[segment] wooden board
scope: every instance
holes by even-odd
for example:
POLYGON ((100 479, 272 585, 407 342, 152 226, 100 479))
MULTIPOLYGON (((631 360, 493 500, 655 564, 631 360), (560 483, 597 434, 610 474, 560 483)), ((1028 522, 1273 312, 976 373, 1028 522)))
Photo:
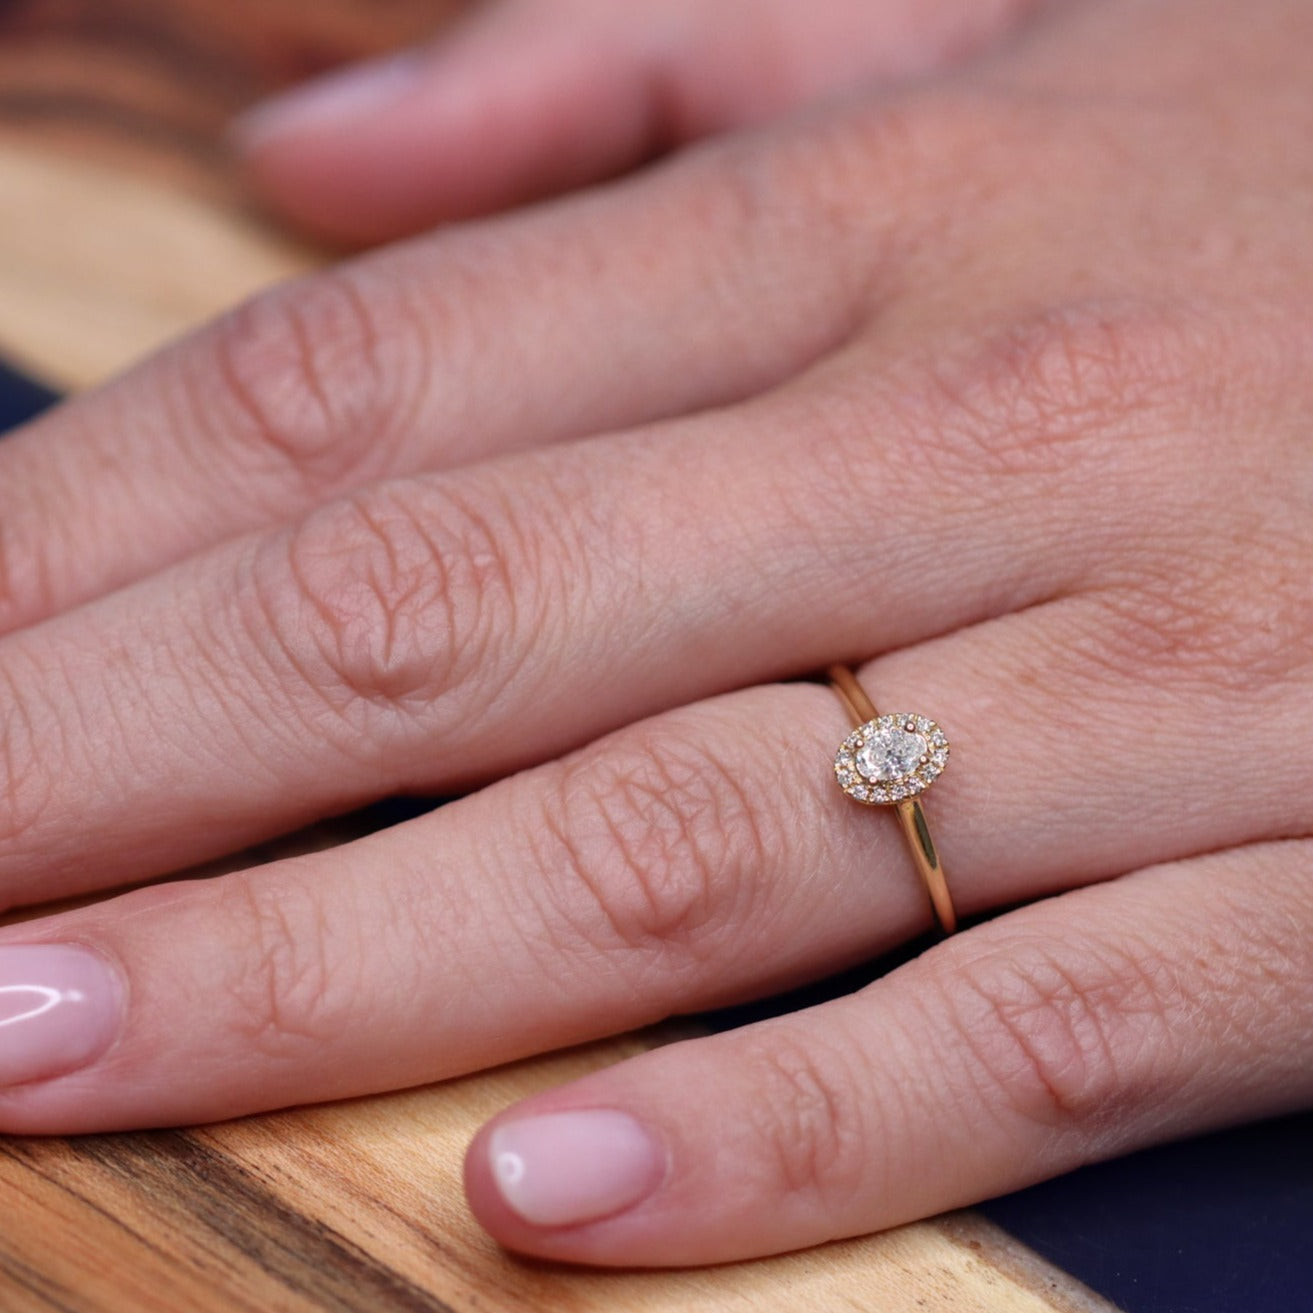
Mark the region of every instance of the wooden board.
MULTIPOLYGON (((7 1313, 229 1313, 556 1310, 659 1311, 872 1309, 887 1313, 1052 1313, 1110 1307, 970 1213, 959 1214, 873 1237, 762 1262, 680 1273, 586 1273, 513 1259, 478 1229, 462 1202, 459 1160, 477 1125, 512 1100, 657 1043, 669 1032, 654 1032, 424 1090, 198 1129, 63 1140, 0 1140, 0 1309, 7 1313)), ((312 268, 317 256, 249 213, 227 170, 217 139, 228 114, 263 90, 353 54, 413 37, 454 13, 456 4, 398 0, 12 0, 0 7, 0 349, 64 387, 88 386, 269 281, 312 268)))

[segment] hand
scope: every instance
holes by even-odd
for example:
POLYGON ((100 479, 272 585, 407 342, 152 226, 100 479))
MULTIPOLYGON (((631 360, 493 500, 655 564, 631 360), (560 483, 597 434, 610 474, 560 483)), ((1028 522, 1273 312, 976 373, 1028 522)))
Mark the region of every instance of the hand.
POLYGON ((0 1127, 9 1132, 70 1132, 209 1119, 424 1082, 787 986, 886 950, 929 927, 929 910, 892 820, 841 796, 829 763, 849 724, 829 689, 779 681, 848 658, 883 706, 922 709, 949 729, 955 757, 928 802, 958 909, 969 917, 1025 904, 947 940, 857 995, 803 1013, 651 1053, 506 1111, 471 1146, 467 1177, 474 1210, 506 1245, 553 1258, 616 1264, 702 1263, 814 1244, 958 1206, 1163 1137, 1305 1105, 1313 1094, 1313 851, 1310 846, 1313 420, 1309 8, 1295 0, 1111 0, 1055 12, 954 72, 708 142, 630 180, 485 223, 450 228, 266 297, 0 446, 5 622, 0 887, 15 905, 160 875, 399 790, 467 794, 435 813, 341 848, 212 880, 158 885, 0 933, 0 985, 15 1008, 0 1031, 0 1127))

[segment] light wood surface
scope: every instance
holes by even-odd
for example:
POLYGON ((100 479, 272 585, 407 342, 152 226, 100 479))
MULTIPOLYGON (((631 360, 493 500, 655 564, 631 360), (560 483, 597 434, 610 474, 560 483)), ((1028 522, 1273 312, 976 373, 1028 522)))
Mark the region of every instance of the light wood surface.
POLYGON ((315 256, 232 205, 206 199, 151 175, 138 176, 102 163, 70 157, 0 132, 0 352, 62 388, 80 388, 98 382, 259 288, 312 268, 315 256))
MULTIPOLYGON (((0 1311, 88 1313, 346 1313, 350 1311, 653 1310, 879 1310, 883 1313, 1052 1313, 1110 1307, 973 1214, 957 1214, 878 1236, 766 1261, 694 1272, 606 1274, 522 1262, 503 1253, 472 1222, 460 1189, 460 1158, 477 1125, 509 1101, 668 1038, 658 1031, 428 1089, 199 1129, 62 1140, 0 1140, 0 1311)), ((456 8, 417 0, 221 0, 32 2, 0 6, 0 349, 62 387, 87 387, 262 285, 311 268, 318 257, 248 212, 215 144, 225 115, 259 91, 355 52, 415 35, 456 8)))

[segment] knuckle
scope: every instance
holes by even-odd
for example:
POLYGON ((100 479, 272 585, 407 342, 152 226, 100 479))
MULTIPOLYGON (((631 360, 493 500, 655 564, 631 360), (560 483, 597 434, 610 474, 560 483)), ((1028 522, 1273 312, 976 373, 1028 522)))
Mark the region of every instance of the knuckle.
POLYGON ((1066 475, 1079 468, 1087 480, 1094 469, 1120 473, 1111 457, 1111 438, 1131 415, 1142 432, 1154 423, 1154 416, 1179 418, 1187 406, 1192 376, 1197 368, 1196 349, 1181 325, 1153 308, 1093 302, 1067 305, 1020 317, 962 351, 930 364, 922 396, 928 400, 931 425, 918 424, 918 431, 936 434, 928 453, 950 477, 969 479, 973 487, 998 477, 1066 475))
POLYGON ((970 497, 990 496, 986 511, 996 514, 998 476, 1025 475, 1016 495, 1042 498, 1045 522, 1053 520, 1053 504, 1078 507, 1071 531, 1089 536, 1080 587, 1091 603, 1075 632, 1093 676, 1134 676, 1153 686, 1186 684, 1207 692, 1262 689, 1309 667, 1313 600, 1297 565, 1312 549, 1300 452, 1288 462, 1293 478, 1273 482, 1271 426, 1258 422, 1260 441, 1253 438, 1256 379, 1289 397, 1297 370, 1281 315, 1236 315, 1202 303, 1165 312, 1153 307, 1089 304, 1021 320, 1005 332, 934 368, 909 417, 908 441, 934 435, 919 448, 944 480, 970 497), (1246 496, 1234 496, 1237 479, 1246 479, 1246 496))
POLYGON ((285 1056, 289 1048, 314 1049, 338 1036, 359 983, 345 978, 342 969, 348 957, 334 942, 324 907, 314 890, 289 879, 273 884, 240 872, 218 881, 215 917, 233 926, 233 941, 243 948, 231 958, 234 969, 227 985, 240 1038, 256 1053, 285 1056))
POLYGON ((378 713, 435 716, 466 701, 456 695, 481 673, 490 652, 522 652, 516 598, 527 592, 514 583, 525 575, 523 542, 506 507, 457 491, 454 482, 436 479, 381 484, 317 510, 269 548, 256 563, 254 629, 273 638, 272 661, 346 720, 378 713))
POLYGON ((1122 562, 1126 537, 1142 540, 1173 520, 1185 527, 1185 517, 1163 504, 1159 473, 1165 460, 1179 461, 1182 419, 1195 405, 1196 373, 1207 368, 1207 337, 1153 308, 1089 303, 1015 317, 1003 330, 982 339, 976 335, 934 355, 911 356, 896 377, 864 379, 846 391, 838 389, 806 421, 819 436, 811 459, 816 482, 844 490, 841 508, 873 496, 896 508, 907 505, 909 522, 916 523, 928 478, 951 494, 967 514, 997 518, 1001 498, 1017 511, 1022 525, 1052 523, 1056 509, 1079 501, 1082 513, 1072 528, 1088 536, 1088 549, 1072 558, 1083 587, 1103 558, 1122 562))
POLYGON ((547 889, 569 926, 595 950, 648 953, 694 967, 736 950, 730 931, 751 913, 743 904, 761 893, 761 873, 772 845, 768 820, 735 774, 707 745, 671 724, 630 731, 623 743, 559 768, 558 787, 546 792, 541 832, 549 837, 551 851, 538 854, 545 870, 564 873, 547 889))
POLYGON ((267 481, 271 497, 285 497, 288 482, 314 499, 383 472, 418 398, 417 344, 424 339, 403 299, 370 285, 368 291, 354 273, 340 270, 325 272, 294 286, 263 293, 217 321, 202 339, 207 349, 184 357, 182 380, 191 414, 203 433, 216 436, 225 457, 243 459, 256 487, 267 481))
POLYGON ((803 1200, 812 1208, 819 1206, 841 1215, 865 1177, 869 1106, 865 1083, 853 1066, 852 1051, 819 1039, 816 1034, 798 1035, 787 1022, 772 1026, 765 1036, 746 1041, 740 1059, 754 1096, 749 1105, 754 1137, 763 1148, 763 1161, 772 1176, 772 1193, 803 1200))
POLYGON ((1029 1121, 1055 1128, 1113 1126, 1128 1112, 1154 1099, 1181 1046, 1174 1024, 1183 1001, 1167 963, 1156 966, 1146 949, 1141 957, 1130 944, 1121 947, 1023 942, 965 964, 953 977, 948 998, 955 1033, 972 1059, 972 1074, 985 1100, 1029 1121))

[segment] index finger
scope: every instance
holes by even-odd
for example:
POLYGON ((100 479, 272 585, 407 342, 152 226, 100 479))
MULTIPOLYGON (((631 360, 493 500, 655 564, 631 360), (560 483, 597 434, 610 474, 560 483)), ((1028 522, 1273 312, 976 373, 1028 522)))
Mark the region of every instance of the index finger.
POLYGON ((78 399, 0 444, 0 631, 32 624, 243 532, 284 522, 344 492, 379 479, 445 467, 733 401, 788 375, 822 352, 852 321, 857 292, 849 270, 810 237, 788 205, 756 205, 764 162, 714 156, 683 162, 655 175, 529 213, 433 235, 267 293, 96 393, 78 399), (786 315, 771 313, 782 293, 774 277, 784 245, 799 274, 786 315))

